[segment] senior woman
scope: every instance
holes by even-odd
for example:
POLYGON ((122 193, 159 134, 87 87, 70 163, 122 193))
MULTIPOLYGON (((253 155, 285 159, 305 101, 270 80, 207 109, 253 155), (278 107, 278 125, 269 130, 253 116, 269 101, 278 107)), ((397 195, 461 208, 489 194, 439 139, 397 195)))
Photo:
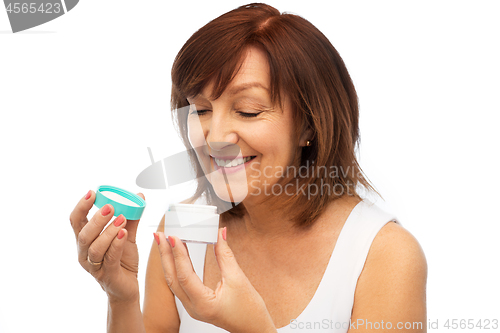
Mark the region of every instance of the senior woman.
POLYGON ((172 69, 172 106, 174 110, 189 109, 188 114, 177 112, 178 128, 187 147, 193 146, 189 122, 195 119, 205 145, 193 155, 193 164, 197 172, 217 171, 200 178, 198 189, 188 203, 201 201, 220 206, 220 202, 233 203, 234 207, 220 214, 218 243, 189 248, 175 235, 164 235, 164 218, 158 228, 148 262, 143 313, 140 308, 137 277, 138 257, 135 239, 138 221, 126 221, 121 215, 105 228, 113 215, 113 206, 104 206, 88 224, 86 216, 94 201, 95 193, 91 191, 78 203, 70 218, 78 240, 79 261, 98 281, 109 297, 108 332, 297 332, 381 332, 395 329, 419 332, 426 331, 425 287, 427 271, 425 257, 417 241, 394 217, 361 198, 358 189, 374 191, 356 162, 355 150, 358 139, 358 102, 353 84, 341 58, 325 36, 306 20, 296 15, 284 14, 265 4, 250 4, 231 11, 205 25, 190 38, 179 52, 172 69), (238 147, 242 161, 231 163, 225 160, 224 150, 230 146, 238 147), (223 179, 230 180, 238 175, 244 175, 245 182, 228 190, 223 179))

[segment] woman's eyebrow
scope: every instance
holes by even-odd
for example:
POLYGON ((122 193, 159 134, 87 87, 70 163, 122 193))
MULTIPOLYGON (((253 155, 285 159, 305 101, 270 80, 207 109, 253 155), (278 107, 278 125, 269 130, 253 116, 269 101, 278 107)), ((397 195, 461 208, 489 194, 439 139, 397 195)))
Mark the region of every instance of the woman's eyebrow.
POLYGON ((260 83, 258 82, 251 82, 247 83, 241 84, 232 88, 228 90, 228 94, 231 95, 235 95, 245 90, 253 88, 260 88, 266 90, 269 94, 269 89, 260 83))
MULTIPOLYGON (((231 96, 235 95, 242 92, 242 91, 247 90, 253 88, 260 88, 264 90, 268 93, 270 93, 269 89, 265 86, 259 82, 251 82, 247 83, 244 83, 231 88, 227 90, 227 93, 231 96)), ((201 99, 207 101, 209 101, 201 92, 194 96, 187 97, 188 102, 193 103, 191 102, 197 100, 201 99)))
POLYGON ((192 96, 185 98, 187 99, 189 103, 202 102, 207 102, 210 100, 206 99, 201 93, 194 96, 192 96))

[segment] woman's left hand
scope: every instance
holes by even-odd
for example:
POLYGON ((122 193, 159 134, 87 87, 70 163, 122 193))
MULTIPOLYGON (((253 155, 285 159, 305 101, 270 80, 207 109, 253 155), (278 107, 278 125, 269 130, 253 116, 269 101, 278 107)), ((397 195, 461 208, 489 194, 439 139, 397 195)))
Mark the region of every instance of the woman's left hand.
POLYGON ((212 324, 234 333, 258 333, 277 332, 271 317, 262 298, 252 285, 238 264, 226 241, 226 228, 220 228, 218 235, 218 241, 215 247, 216 258, 221 272, 221 279, 214 290, 204 285, 194 270, 186 248, 177 236, 169 236, 169 242, 163 233, 158 233, 159 248, 165 277, 170 288, 183 304, 187 312, 195 319, 212 324))

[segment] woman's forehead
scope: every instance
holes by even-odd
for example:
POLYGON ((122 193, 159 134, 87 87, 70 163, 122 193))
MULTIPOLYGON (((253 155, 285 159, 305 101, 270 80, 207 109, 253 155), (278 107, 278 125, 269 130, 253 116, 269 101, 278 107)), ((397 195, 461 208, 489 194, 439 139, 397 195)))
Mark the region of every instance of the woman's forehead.
MULTIPOLYGON (((233 82, 224 90, 223 94, 224 94, 230 97, 236 96, 245 93, 260 93, 260 94, 264 93, 270 96, 270 92, 269 88, 262 83, 258 81, 254 81, 252 82, 244 82, 240 84, 233 84, 233 82)), ((211 95, 212 89, 211 91, 211 86, 206 87, 201 93, 194 97, 192 97, 187 99, 192 99, 201 98, 208 99, 211 95)))
MULTIPOLYGON (((270 73, 268 61, 263 51, 255 47, 251 47, 247 51, 240 67, 234 77, 224 89, 223 94, 230 96, 234 96, 241 93, 251 91, 256 93, 259 89, 263 93, 270 94, 270 73)), ((215 83, 215 80, 211 80, 200 92, 197 96, 192 96, 190 99, 198 97, 209 99, 212 95, 215 83)))

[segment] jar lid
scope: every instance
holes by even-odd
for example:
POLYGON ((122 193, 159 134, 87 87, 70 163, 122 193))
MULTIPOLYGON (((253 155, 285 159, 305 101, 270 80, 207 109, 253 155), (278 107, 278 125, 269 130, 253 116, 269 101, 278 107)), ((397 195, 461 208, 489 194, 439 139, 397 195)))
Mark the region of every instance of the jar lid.
POLYGON ((145 200, 133 193, 117 187, 107 185, 103 185, 98 187, 95 200, 94 205, 100 208, 107 204, 114 206, 114 216, 118 216, 122 213, 127 220, 136 220, 140 219, 146 206, 145 200))

